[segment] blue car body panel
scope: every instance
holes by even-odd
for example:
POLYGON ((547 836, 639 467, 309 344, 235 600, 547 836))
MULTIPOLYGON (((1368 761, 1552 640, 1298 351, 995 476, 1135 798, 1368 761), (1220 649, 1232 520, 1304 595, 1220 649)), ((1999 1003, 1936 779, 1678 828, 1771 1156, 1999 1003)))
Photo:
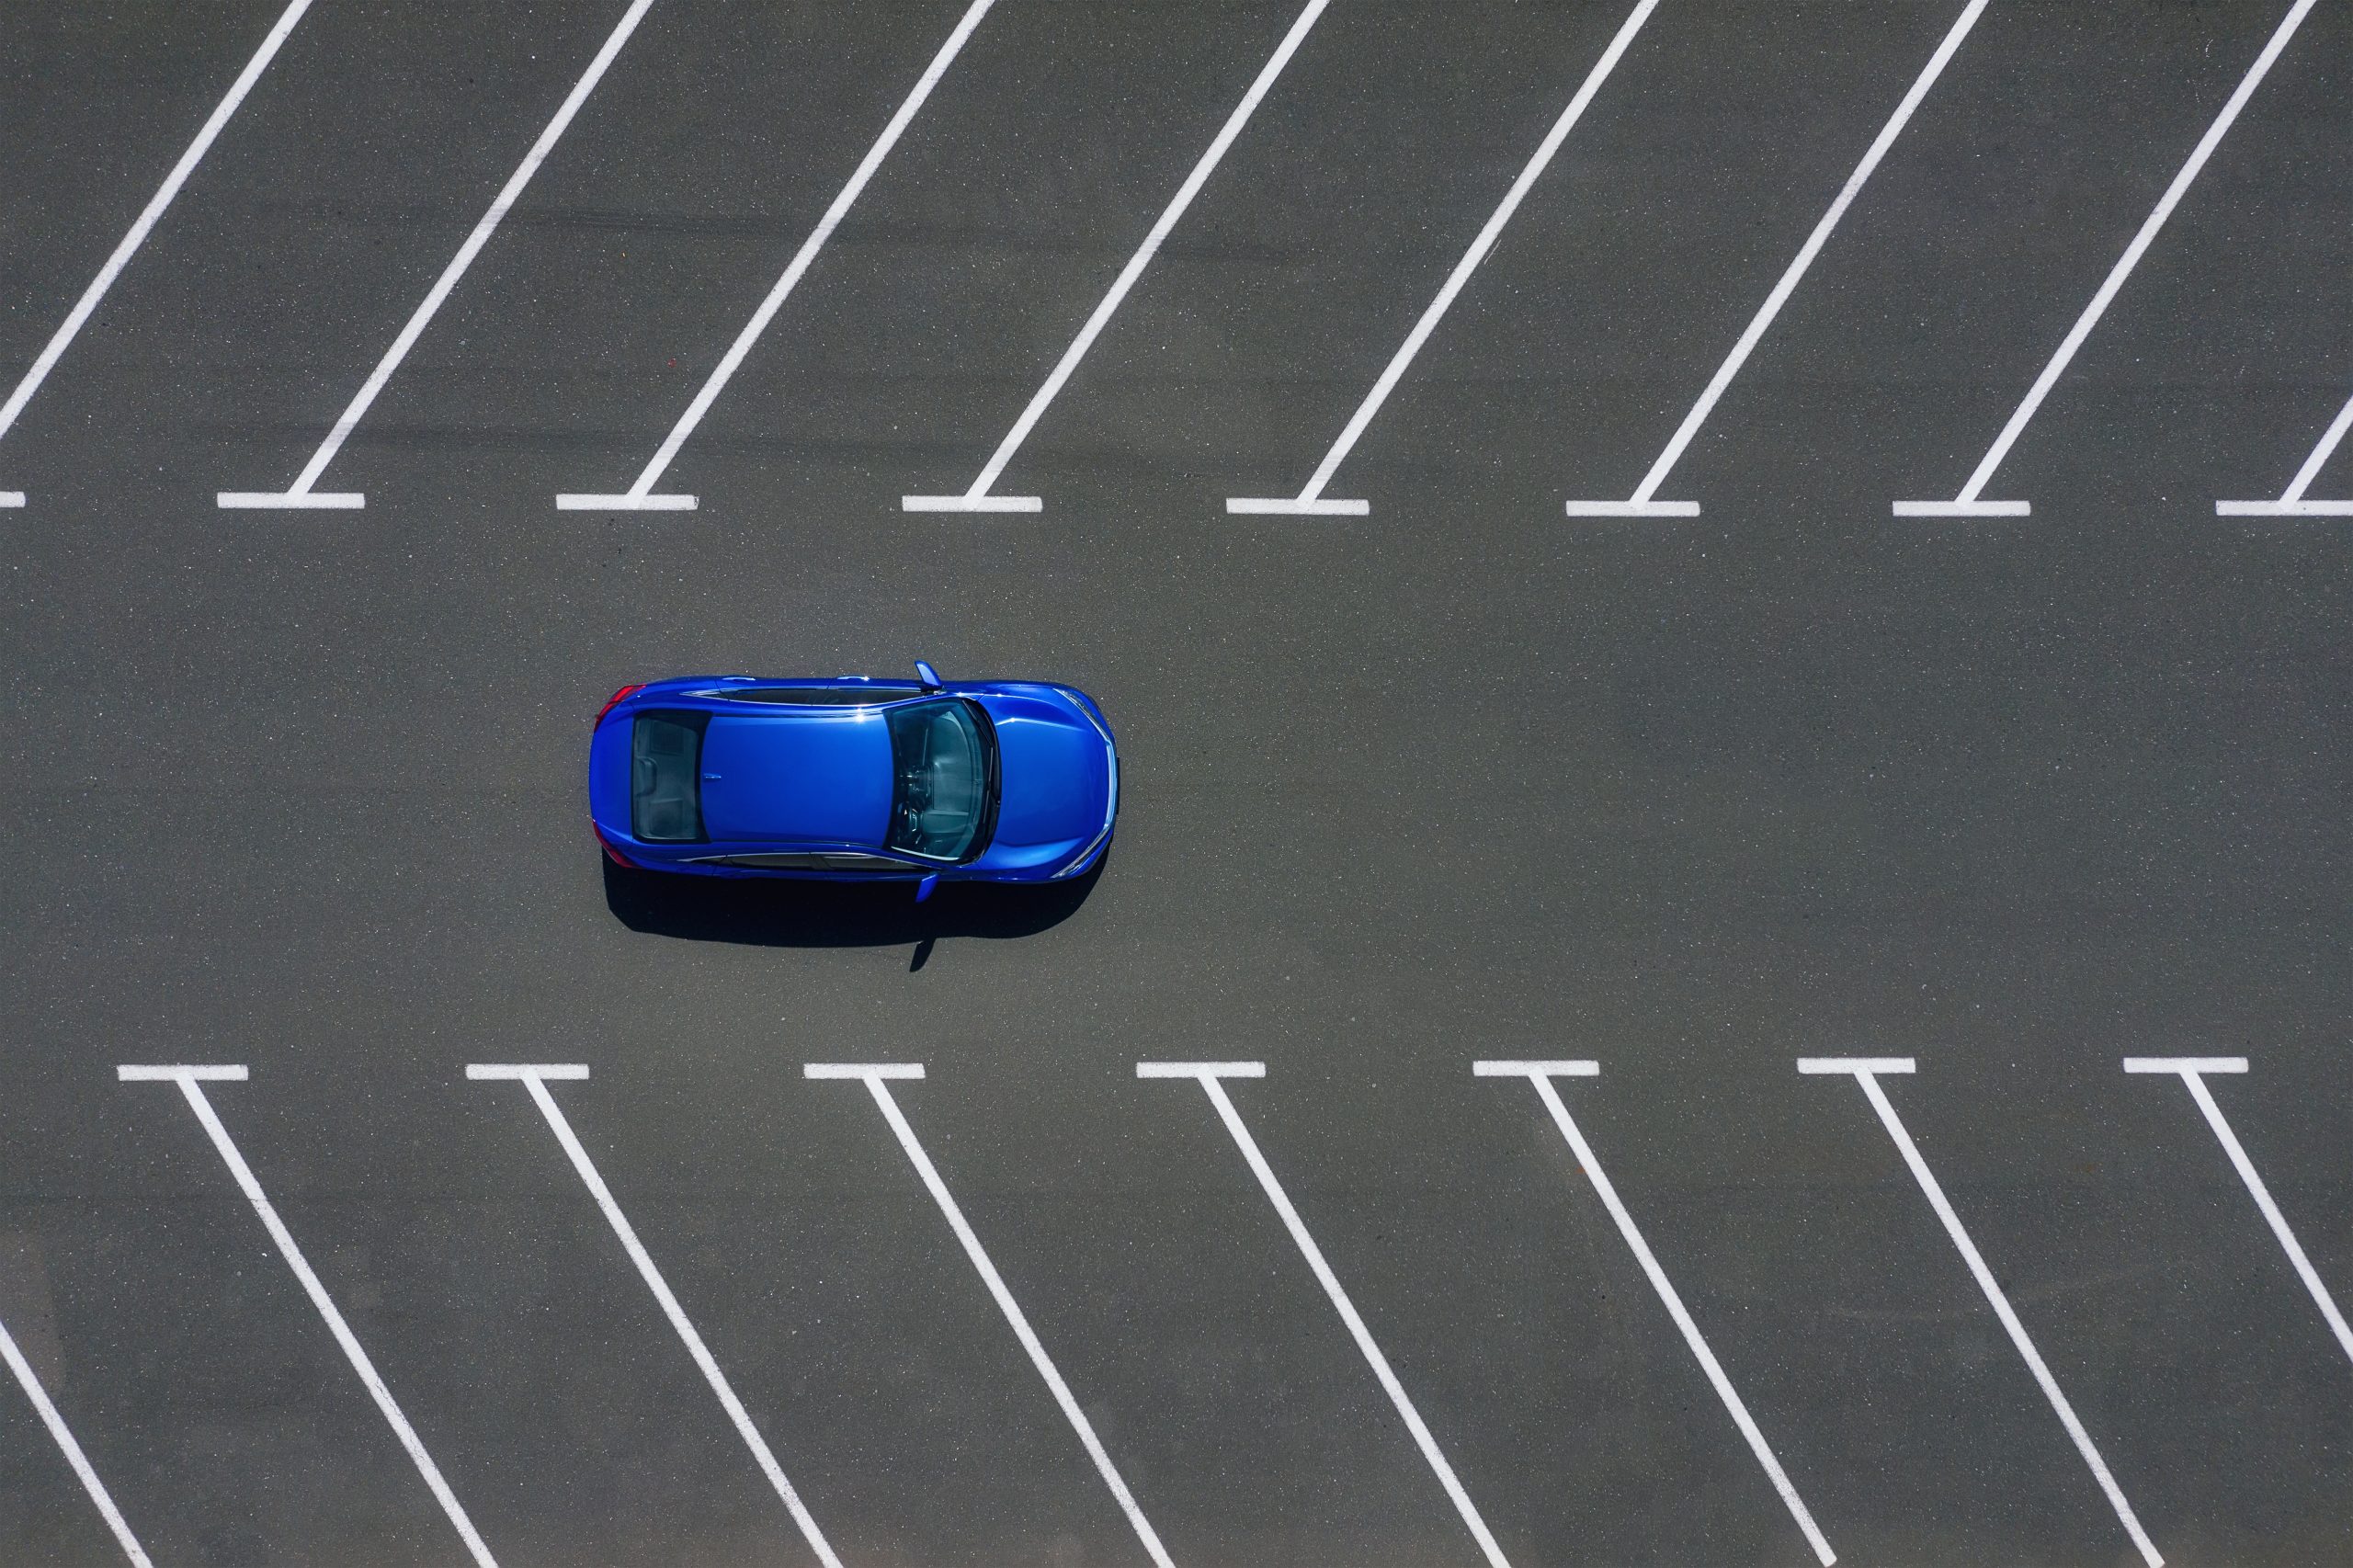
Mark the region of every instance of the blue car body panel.
POLYGON ((792 710, 789 719, 767 713, 728 713, 712 718, 704 734, 701 756, 701 810, 706 833, 712 840, 881 845, 888 829, 892 790, 892 752, 887 728, 879 712, 871 709, 818 708, 792 710))
POLYGON ((1000 757, 1001 796, 995 835, 975 866, 992 871, 1027 871, 1066 864, 1105 828, 1111 804, 1112 770, 1106 766, 1109 742, 1090 724, 1083 729, 1072 723, 1068 702, 1047 688, 1011 689, 975 695, 994 722, 1000 757))
POLYGON ((592 824, 608 853, 631 867, 701 875, 861 881, 936 874, 946 880, 1043 882, 1082 875, 1099 860, 1110 838, 1118 806, 1118 764, 1112 733, 1097 703, 1074 688, 1042 682, 952 682, 927 692, 912 682, 850 678, 778 680, 734 676, 682 676, 628 691, 600 716, 591 740, 588 778, 592 824), (895 704, 944 698, 966 699, 983 713, 995 750, 996 783, 993 832, 961 864, 929 859, 887 847, 896 778, 887 711, 895 704), (631 812, 632 733, 636 718, 650 711, 692 716, 703 725, 699 779, 702 837, 695 842, 649 842, 634 836, 631 812), (855 872, 722 864, 740 856, 856 854, 870 858, 855 872), (794 702, 796 689, 808 689, 813 701, 794 702))

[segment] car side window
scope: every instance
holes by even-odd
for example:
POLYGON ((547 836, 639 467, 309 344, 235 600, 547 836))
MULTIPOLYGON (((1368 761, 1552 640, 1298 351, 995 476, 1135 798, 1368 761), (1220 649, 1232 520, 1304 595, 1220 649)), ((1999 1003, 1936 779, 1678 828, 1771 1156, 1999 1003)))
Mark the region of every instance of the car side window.
POLYGON ((919 875, 919 869, 888 858, 845 851, 836 852, 759 853, 722 857, 717 863, 741 869, 812 871, 839 874, 919 875))
POLYGON ((860 683, 852 685, 801 687, 746 687, 719 689, 709 694, 733 701, 789 705, 823 706, 879 705, 919 695, 919 687, 860 683))

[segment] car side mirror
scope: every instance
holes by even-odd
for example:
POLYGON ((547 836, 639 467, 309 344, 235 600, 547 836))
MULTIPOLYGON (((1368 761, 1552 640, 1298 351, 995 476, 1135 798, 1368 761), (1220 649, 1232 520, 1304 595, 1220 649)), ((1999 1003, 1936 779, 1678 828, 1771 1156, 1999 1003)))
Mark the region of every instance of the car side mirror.
POLYGON ((925 690, 937 691, 944 688, 944 683, 934 667, 927 661, 916 660, 915 669, 925 690))
POLYGON ((918 881, 915 891, 914 901, 919 904, 931 897, 940 880, 938 872, 924 875, 918 881))

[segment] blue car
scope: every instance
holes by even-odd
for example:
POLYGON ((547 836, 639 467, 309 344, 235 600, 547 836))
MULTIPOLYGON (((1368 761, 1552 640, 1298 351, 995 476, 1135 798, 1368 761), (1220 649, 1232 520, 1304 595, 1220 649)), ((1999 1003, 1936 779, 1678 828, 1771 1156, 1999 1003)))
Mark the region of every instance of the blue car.
POLYGON ((589 752, 591 823, 607 856, 621 868, 722 877, 801 878, 839 881, 907 879, 921 900, 942 880, 1039 884, 1083 876, 1098 863, 1112 835, 1118 805, 1119 765, 1109 724, 1093 699, 1068 686, 1023 682, 945 682, 924 662, 913 682, 846 676, 815 680, 692 676, 620 688, 597 714, 589 752))

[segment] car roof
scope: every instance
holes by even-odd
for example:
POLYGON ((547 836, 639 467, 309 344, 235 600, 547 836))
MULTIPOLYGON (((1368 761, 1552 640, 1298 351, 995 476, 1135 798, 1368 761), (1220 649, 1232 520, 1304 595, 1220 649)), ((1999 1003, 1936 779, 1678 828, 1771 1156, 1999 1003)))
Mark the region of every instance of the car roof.
POLYGON ((827 843, 881 848, 887 835, 894 779, 889 727, 877 709, 855 707, 791 707, 749 710, 730 704, 710 719, 703 737, 700 766, 701 808, 706 835, 715 842, 827 843))

